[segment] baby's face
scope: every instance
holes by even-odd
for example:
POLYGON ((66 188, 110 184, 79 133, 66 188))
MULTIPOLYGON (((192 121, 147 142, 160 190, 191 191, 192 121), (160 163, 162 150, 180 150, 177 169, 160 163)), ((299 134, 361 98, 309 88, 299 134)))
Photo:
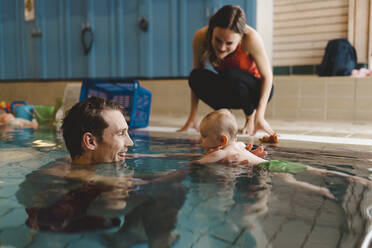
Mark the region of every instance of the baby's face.
POLYGON ((212 121, 203 121, 200 126, 200 144, 203 149, 207 152, 216 148, 219 146, 220 146, 220 140, 218 134, 214 131, 217 130, 213 127, 213 123, 210 122, 212 121))

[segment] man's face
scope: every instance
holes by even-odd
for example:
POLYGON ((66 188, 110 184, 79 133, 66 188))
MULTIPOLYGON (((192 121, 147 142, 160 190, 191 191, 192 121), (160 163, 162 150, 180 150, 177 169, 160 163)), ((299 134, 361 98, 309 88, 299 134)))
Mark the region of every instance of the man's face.
POLYGON ((116 110, 104 110, 101 114, 108 126, 103 132, 102 141, 98 144, 93 156, 93 160, 97 163, 102 162, 114 162, 125 161, 125 157, 127 150, 128 146, 133 146, 133 142, 129 136, 128 131, 128 126, 123 115, 120 111, 116 110))

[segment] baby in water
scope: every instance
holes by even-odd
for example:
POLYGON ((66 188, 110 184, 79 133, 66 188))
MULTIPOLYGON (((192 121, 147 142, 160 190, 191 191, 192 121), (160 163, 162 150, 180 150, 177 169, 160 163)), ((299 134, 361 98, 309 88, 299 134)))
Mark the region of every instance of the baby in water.
POLYGON ((22 118, 18 118, 14 117, 14 115, 10 113, 2 113, 4 114, 0 114, 0 126, 7 126, 15 128, 31 128, 36 129, 38 128, 38 124, 36 120, 34 119, 31 121, 22 118))
POLYGON ((304 182, 297 181, 292 174, 307 171, 316 174, 330 174, 344 177, 368 187, 372 186, 372 182, 366 179, 359 177, 350 175, 340 172, 316 168, 300 163, 284 161, 274 160, 269 161, 255 155, 247 149, 247 146, 242 142, 237 141, 237 137, 238 127, 237 122, 233 114, 227 109, 220 109, 210 113, 205 117, 203 119, 200 125, 200 143, 202 147, 206 152, 204 156, 195 162, 202 164, 206 164, 220 162, 230 164, 239 164, 245 166, 256 166, 263 170, 277 173, 281 177, 288 183, 319 192, 331 198, 334 198, 327 188, 320 187, 304 182))
POLYGON ((197 162, 202 164, 214 162, 236 162, 240 163, 244 162, 248 166, 252 166, 267 161, 264 159, 257 156, 246 149, 246 145, 242 142, 238 142, 237 139, 238 126, 235 118, 229 110, 225 109, 221 109, 213 112, 204 117, 200 125, 200 144, 207 154, 197 162))

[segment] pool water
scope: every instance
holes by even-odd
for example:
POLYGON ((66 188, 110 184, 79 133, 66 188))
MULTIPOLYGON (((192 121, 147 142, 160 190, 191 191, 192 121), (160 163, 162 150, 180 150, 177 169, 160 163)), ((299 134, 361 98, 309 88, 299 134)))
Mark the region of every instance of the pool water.
MULTIPOLYGON (((320 176, 305 172, 294 175, 297 180, 328 188, 337 199, 330 199, 315 192, 287 184, 276 174, 240 167, 230 167, 220 164, 209 166, 197 166, 190 162, 201 156, 202 152, 196 139, 163 138, 139 131, 130 133, 136 145, 128 151, 129 155, 125 163, 103 164, 86 167, 71 167, 60 134, 48 129, 0 132, 0 247, 183 247, 359 247, 370 227, 372 198, 371 190, 341 176, 320 176)), ((339 151, 284 147, 280 146, 266 146, 269 159, 301 162, 314 167, 337 171, 366 178, 370 176, 368 168, 372 168, 372 153, 338 150, 339 151)))

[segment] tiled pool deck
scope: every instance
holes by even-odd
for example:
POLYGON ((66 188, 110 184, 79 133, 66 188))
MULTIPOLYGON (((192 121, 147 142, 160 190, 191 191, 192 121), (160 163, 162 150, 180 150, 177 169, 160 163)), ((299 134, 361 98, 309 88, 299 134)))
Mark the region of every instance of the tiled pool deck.
MULTIPOLYGON (((355 124, 343 122, 325 122, 301 121, 268 120, 272 127, 279 135, 280 144, 288 146, 297 146, 324 149, 339 149, 358 150, 366 152, 372 152, 372 124, 355 124)), ((171 133, 175 136, 181 137, 188 136, 198 138, 198 133, 194 130, 183 133, 176 133, 176 130, 182 126, 187 117, 185 116, 174 118, 167 116, 159 116, 153 115, 151 118, 150 125, 146 130, 162 133, 162 132, 171 133)), ((252 143, 260 143, 258 138, 263 136, 265 134, 260 132, 253 137, 246 135, 239 135, 239 139, 252 143)), ((244 124, 244 120, 238 117, 238 121, 240 128, 244 124)))

